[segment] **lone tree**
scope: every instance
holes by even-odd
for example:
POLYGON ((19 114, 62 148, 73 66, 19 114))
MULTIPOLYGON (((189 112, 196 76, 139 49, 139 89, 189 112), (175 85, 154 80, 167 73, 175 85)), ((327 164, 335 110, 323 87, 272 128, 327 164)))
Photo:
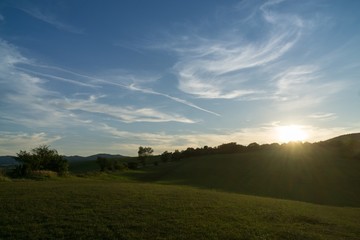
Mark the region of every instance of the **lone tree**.
POLYGON ((68 171, 68 163, 66 159, 62 156, 58 154, 57 150, 51 148, 47 145, 41 145, 38 147, 33 149, 29 152, 20 150, 20 151, 15 158, 20 164, 15 170, 15 173, 20 176, 25 176, 31 174, 32 171, 47 170, 56 172, 61 175, 68 171))
POLYGON ((141 163, 145 166, 146 162, 146 159, 150 156, 151 156, 154 150, 150 147, 144 147, 140 146, 138 152, 138 158, 141 163))

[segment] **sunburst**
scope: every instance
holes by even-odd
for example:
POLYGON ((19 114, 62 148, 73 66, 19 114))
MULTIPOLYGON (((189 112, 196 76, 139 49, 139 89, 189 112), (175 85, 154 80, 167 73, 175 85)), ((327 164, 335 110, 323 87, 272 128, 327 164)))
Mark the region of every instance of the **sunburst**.
POLYGON ((308 135, 304 127, 297 125, 287 125, 285 126, 281 126, 277 128, 277 132, 279 141, 282 142, 301 141, 303 141, 307 139, 308 137, 308 135))

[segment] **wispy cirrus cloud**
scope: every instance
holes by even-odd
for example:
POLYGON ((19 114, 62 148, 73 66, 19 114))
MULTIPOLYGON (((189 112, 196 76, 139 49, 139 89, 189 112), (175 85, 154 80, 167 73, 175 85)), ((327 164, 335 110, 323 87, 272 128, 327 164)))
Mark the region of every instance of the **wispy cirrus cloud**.
POLYGON ((200 107, 186 100, 179 98, 171 96, 170 95, 158 92, 151 89, 147 89, 138 87, 133 84, 131 84, 128 88, 132 90, 137 91, 144 93, 156 95, 162 96, 166 98, 170 99, 174 101, 191 107, 217 116, 220 116, 220 114, 214 112, 200 107))
POLYGON ((99 82, 92 81, 81 81, 57 76, 28 69, 26 66, 36 67, 35 63, 30 61, 23 57, 15 47, 0 40, 0 53, 4 53, 0 56, 0 81, 2 88, 3 96, 0 100, 0 108, 4 111, 0 121, 11 122, 29 127, 39 127, 62 126, 75 125, 84 122, 80 116, 83 111, 91 114, 86 115, 86 120, 97 119, 101 116, 108 118, 111 117, 120 121, 128 123, 137 122, 168 122, 195 123, 195 121, 177 114, 171 113, 167 113, 157 110, 153 107, 136 107, 120 103, 118 104, 99 103, 97 95, 92 94, 93 90, 88 93, 89 99, 83 99, 65 96, 71 94, 57 89, 47 85, 49 79, 69 83, 73 85, 92 90, 102 86, 99 82))
POLYGON ((250 99, 263 94, 265 85, 259 86, 252 86, 248 83, 252 81, 251 75, 263 67, 271 64, 283 57, 296 44, 302 33, 304 26, 303 21, 295 15, 279 13, 272 9, 283 1, 269 1, 264 4, 256 7, 258 14, 254 15, 261 23, 264 34, 251 41, 246 40, 246 35, 241 35, 241 26, 236 25, 229 27, 228 31, 222 30, 218 37, 207 38, 203 36, 195 35, 188 37, 181 41, 172 41, 172 43, 164 45, 166 49, 177 53, 179 57, 178 61, 174 66, 174 71, 179 81, 178 86, 181 91, 195 96, 199 98, 221 98, 228 99, 249 97, 250 99))
POLYGON ((283 72, 279 73, 278 75, 274 77, 276 81, 277 89, 277 94, 279 95, 286 94, 290 94, 295 90, 300 88, 301 89, 310 82, 318 78, 317 74, 317 70, 318 70, 316 66, 306 65, 302 66, 298 66, 289 68, 283 72))
POLYGON ((137 84, 139 82, 144 82, 143 78, 134 76, 130 73, 124 72, 115 76, 109 77, 96 77, 78 73, 73 71, 57 67, 42 65, 37 64, 36 66, 43 68, 54 69, 61 72, 65 72, 78 77, 83 78, 90 80, 90 82, 83 82, 47 74, 40 73, 25 69, 26 70, 42 76, 49 77, 63 81, 85 86, 92 87, 100 87, 105 84, 119 87, 132 91, 153 95, 161 96, 163 97, 198 110, 212 114, 216 116, 220 116, 220 114, 201 107, 187 100, 177 97, 172 96, 152 89, 142 87, 137 84), (120 81, 110 80, 106 78, 115 78, 120 81))
POLYGON ((83 111, 93 113, 100 114, 112 117, 126 123, 139 122, 167 122, 174 121, 172 122, 191 123, 195 123, 195 121, 185 117, 175 114, 171 114, 158 111, 153 108, 136 108, 129 106, 116 106, 97 102, 97 96, 90 96, 90 98, 85 100, 76 99, 55 100, 51 102, 56 106, 72 111, 83 111))
POLYGON ((344 88, 344 83, 337 81, 325 81, 318 66, 314 65, 297 65, 299 66, 290 67, 274 76, 272 80, 275 86, 274 96, 278 103, 279 108, 286 110, 291 109, 296 109, 316 106, 324 101, 327 97, 340 91, 344 88))
POLYGON ((60 30, 68 32, 77 34, 81 34, 84 32, 83 30, 71 25, 65 23, 58 19, 53 15, 47 12, 46 13, 42 10, 36 7, 30 7, 26 8, 24 7, 20 7, 22 8, 18 8, 18 9, 35 18, 41 21, 49 24, 60 30))
POLYGON ((67 78, 54 75, 50 74, 43 73, 24 68, 24 67, 15 66, 15 68, 16 68, 22 71, 35 75, 42 77, 47 78, 53 79, 76 85, 78 85, 84 87, 96 88, 100 88, 100 86, 99 85, 95 85, 90 83, 84 82, 77 80, 67 78))
POLYGON ((20 150, 29 150, 40 145, 44 144, 48 145, 61 139, 62 137, 59 135, 49 135, 43 132, 34 133, 30 134, 31 133, 13 132, 8 132, 0 131, 0 146, 2 149, 6 149, 6 152, 2 151, 1 150, 1 154, 12 155, 13 155, 20 150), (21 149, 18 149, 19 146, 21 146, 21 149))
POLYGON ((337 115, 335 113, 331 113, 317 112, 319 113, 315 113, 308 116, 311 119, 317 120, 324 121, 332 120, 337 118, 337 115))

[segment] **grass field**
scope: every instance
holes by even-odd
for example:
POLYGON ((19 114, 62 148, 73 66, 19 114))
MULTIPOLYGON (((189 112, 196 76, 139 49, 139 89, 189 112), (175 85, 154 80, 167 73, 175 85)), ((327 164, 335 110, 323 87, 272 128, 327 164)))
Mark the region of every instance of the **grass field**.
POLYGON ((0 239, 201 239, 351 239, 360 239, 360 160, 344 158, 328 150, 316 147, 304 149, 298 148, 290 148, 285 151, 270 150, 227 155, 215 155, 184 159, 174 162, 162 163, 158 166, 150 165, 142 169, 107 173, 100 173, 94 161, 73 162, 69 169, 75 174, 64 177, 55 177, 41 181, 22 179, 0 181, 0 239))
POLYGON ((0 187, 1 202, 0 207, 0 239, 184 239, 360 239, 360 208, 344 208, 323 206, 299 202, 257 197, 207 190, 201 190, 193 187, 177 186, 132 182, 114 179, 99 180, 107 175, 103 175, 93 179, 70 178, 44 181, 31 181, 1 182, 0 187))

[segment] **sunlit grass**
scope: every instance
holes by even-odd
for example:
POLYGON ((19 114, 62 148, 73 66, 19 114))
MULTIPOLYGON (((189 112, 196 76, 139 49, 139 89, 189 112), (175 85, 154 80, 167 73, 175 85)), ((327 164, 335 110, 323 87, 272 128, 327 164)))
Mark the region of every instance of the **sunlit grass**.
POLYGON ((187 187, 129 182, 124 183, 120 180, 95 180, 90 178, 84 179, 71 177, 53 181, 28 181, 0 183, 0 194, 1 198, 0 213, 0 239, 356 239, 360 234, 360 227, 358 221, 360 214, 360 209, 348 208, 327 207, 304 203, 248 196, 187 187))

